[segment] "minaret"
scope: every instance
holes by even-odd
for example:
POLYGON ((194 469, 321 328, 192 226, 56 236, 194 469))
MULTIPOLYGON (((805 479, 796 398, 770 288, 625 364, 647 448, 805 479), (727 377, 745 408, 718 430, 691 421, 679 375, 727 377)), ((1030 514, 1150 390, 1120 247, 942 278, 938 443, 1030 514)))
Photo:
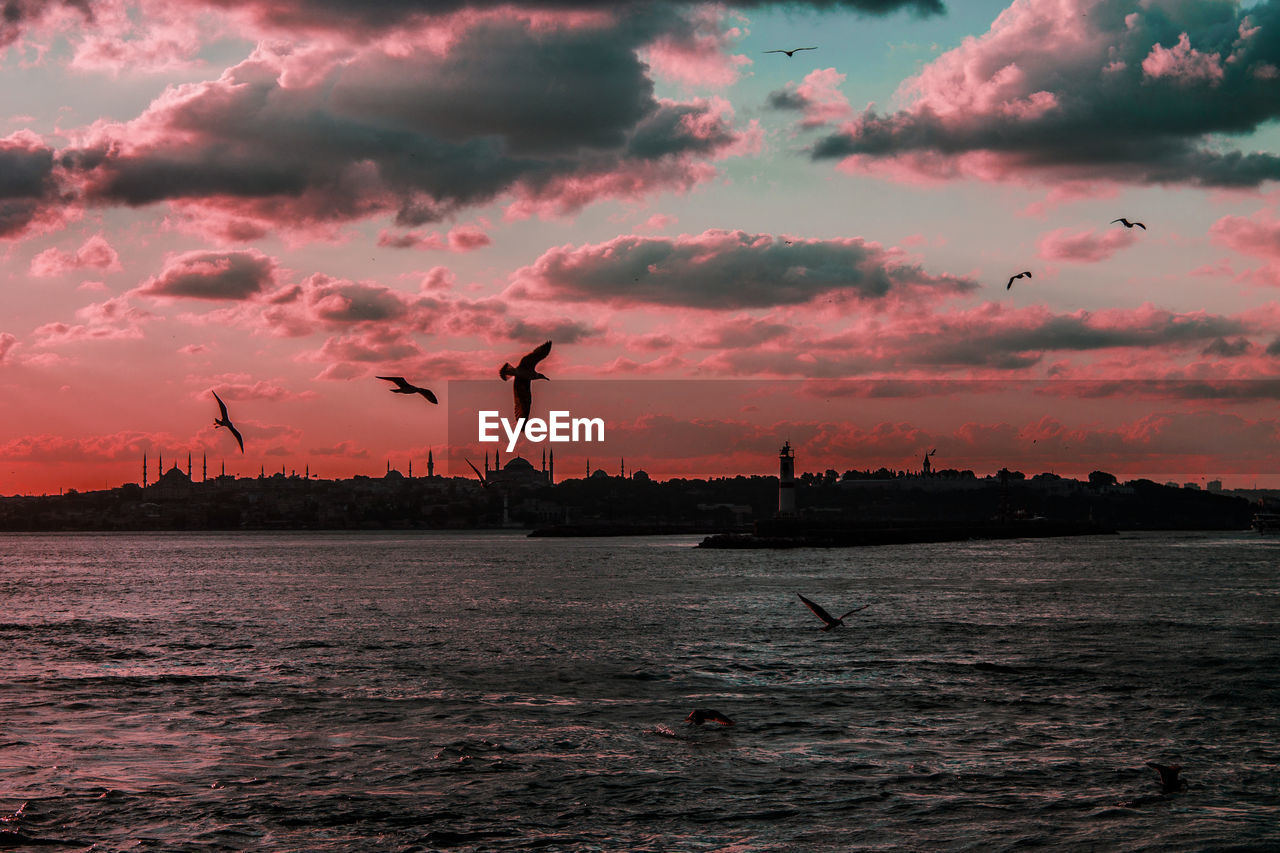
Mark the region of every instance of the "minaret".
POLYGON ((591 474, 589 457, 587 457, 586 462, 586 471, 585 478, 589 480, 591 474))
POLYGON ((544 446, 542 453, 541 471, 545 476, 547 467, 547 452, 544 446))
POLYGON ((192 475, 192 458, 190 450, 188 456, 188 461, 187 472, 188 480, 190 480, 192 475))
POLYGON ((489 471, 489 455, 487 450, 486 450, 484 466, 484 470, 487 477, 489 471))
POLYGON ((207 453, 202 455, 202 482, 205 482, 207 479, 207 453))
POLYGON ((413 478, 412 463, 411 457, 408 463, 408 476, 411 480, 413 478))
POLYGON ((390 468, 389 460, 387 460, 386 465, 386 473, 389 474, 391 469, 390 468))
POLYGON ((547 475, 547 481, 548 485, 554 485, 554 448, 552 448, 550 452, 549 465, 547 475))
POLYGON ((148 484, 147 460, 147 456, 144 450, 143 468, 142 481, 142 486, 145 488, 148 484))
POLYGON ((162 452, 158 452, 158 465, 157 467, 161 477, 164 473, 163 462, 163 457, 162 452))
POLYGON ((625 479, 625 459, 620 457, 620 478, 625 479))
POLYGON ((788 440, 780 450, 779 496, 778 515, 789 515, 794 513, 795 505, 794 455, 788 440))
POLYGON ((221 464, 221 476, 225 476, 225 460, 223 460, 221 464))
POLYGON ((304 479, 309 481, 310 477, 309 476, 309 463, 307 463, 304 470, 304 479))
POLYGON ((434 478, 434 464, 432 452, 429 448, 427 464, 428 479, 434 478))

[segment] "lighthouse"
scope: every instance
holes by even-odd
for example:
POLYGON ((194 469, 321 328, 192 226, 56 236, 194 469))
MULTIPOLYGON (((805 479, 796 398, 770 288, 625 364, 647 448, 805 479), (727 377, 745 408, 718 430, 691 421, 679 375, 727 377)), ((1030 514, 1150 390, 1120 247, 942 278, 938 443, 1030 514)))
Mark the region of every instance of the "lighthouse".
POLYGON ((788 440, 780 450, 779 493, 778 514, 782 516, 794 514, 795 508, 794 455, 788 440))

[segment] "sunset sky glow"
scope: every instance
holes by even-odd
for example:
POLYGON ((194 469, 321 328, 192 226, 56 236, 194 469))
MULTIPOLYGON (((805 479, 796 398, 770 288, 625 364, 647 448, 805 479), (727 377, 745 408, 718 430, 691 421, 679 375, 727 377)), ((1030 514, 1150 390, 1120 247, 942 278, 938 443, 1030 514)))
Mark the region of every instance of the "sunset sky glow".
MULTIPOLYGON (((7 307, 0 321, 1 495, 99 488, 140 480, 143 452, 245 475, 289 469, 339 478, 449 455, 449 380, 492 380, 493 406, 508 414, 512 394, 496 370, 548 338, 556 342, 534 401, 554 402, 558 380, 615 380, 607 408, 630 465, 660 476, 775 472, 779 436, 796 444, 799 470, 913 466, 933 446, 946 467, 1085 475, 1098 466, 1122 476, 1280 487, 1280 126, 1280 3, 1215 0, 820 0, 780 3, 440 0, 6 0, 0 28, 0 222, 7 307), (378 375, 401 375, 440 394, 441 406, 390 394, 378 375), (245 456, 214 426, 213 390, 226 400, 246 440, 245 456), (806 46, 792 57, 763 51, 806 46)), ((557 476, 580 476, 579 453, 566 452, 557 476)))

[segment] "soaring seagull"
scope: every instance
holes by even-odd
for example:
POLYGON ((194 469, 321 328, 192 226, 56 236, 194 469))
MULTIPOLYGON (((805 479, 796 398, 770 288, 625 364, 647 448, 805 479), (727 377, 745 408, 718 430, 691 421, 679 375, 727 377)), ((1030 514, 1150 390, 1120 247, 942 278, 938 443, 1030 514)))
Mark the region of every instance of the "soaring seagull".
POLYGON ((467 463, 476 474, 483 488, 488 488, 489 484, 485 477, 469 459, 465 459, 467 463))
POLYGON ((513 392, 515 404, 514 411, 516 419, 527 418, 531 410, 531 382, 536 379, 550 379, 536 370, 536 365, 550 353, 552 346, 552 340, 547 342, 525 355, 515 368, 505 362, 498 373, 503 382, 514 376, 513 392))
POLYGON ((1154 762, 1147 762, 1147 766, 1157 771, 1159 775, 1163 794, 1170 794, 1187 789, 1187 782, 1179 777, 1182 765, 1165 765, 1154 762))
POLYGON ((1029 271, 1024 271, 1011 277, 1008 282, 1006 289, 1011 289, 1012 283, 1016 280, 1024 277, 1031 278, 1033 274, 1029 271))
POLYGON ((402 377, 379 376, 375 378, 395 383, 399 387, 390 389, 391 393, 404 394, 420 394, 434 405, 438 403, 437 397, 431 390, 413 385, 408 382, 402 377))
POLYGON ((793 57, 794 53, 800 51, 818 49, 814 46, 812 47, 804 47, 787 50, 780 49, 764 51, 765 54, 772 53, 785 53, 789 58, 793 57))
POLYGON ((1130 229, 1136 226, 1142 228, 1143 230, 1147 230, 1145 225, 1140 222, 1131 222, 1122 217, 1116 220, 1113 220, 1111 224, 1122 223, 1125 227, 1130 229))
POLYGON ((822 607, 801 594, 797 593, 801 601, 817 616, 826 624, 821 630, 825 632, 829 631, 833 628, 844 624, 844 619, 850 615, 870 606, 870 604, 850 610, 837 619, 833 617, 822 607))
POLYGON ((215 427, 227 427, 236 439, 243 454, 244 451, 244 442, 241 434, 230 420, 227 408, 225 404, 215 392, 211 392, 217 401, 221 412, 221 417, 215 419, 214 423, 215 427))
POLYGON ((714 722, 726 726, 733 726, 734 722, 729 718, 723 714, 713 709, 694 709, 685 720, 695 726, 700 726, 707 722, 714 722))

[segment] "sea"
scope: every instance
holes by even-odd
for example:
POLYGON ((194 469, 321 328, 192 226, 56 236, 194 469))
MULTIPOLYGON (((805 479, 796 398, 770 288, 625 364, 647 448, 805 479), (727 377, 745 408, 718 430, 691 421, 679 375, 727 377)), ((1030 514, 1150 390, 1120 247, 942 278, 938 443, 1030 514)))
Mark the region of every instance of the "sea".
POLYGON ((704 851, 973 850, 1280 851, 1280 538, 1247 533, 1162 533, 821 550, 700 551, 696 537, 539 539, 505 531, 0 535, 0 817, 0 847, 77 851, 704 851), (842 627, 824 633, 798 592, 838 614, 868 604, 842 627), (1181 765, 1187 789, 1164 795, 1149 762, 1181 765), (694 726, 684 721, 694 708, 715 709, 736 724, 694 726))

